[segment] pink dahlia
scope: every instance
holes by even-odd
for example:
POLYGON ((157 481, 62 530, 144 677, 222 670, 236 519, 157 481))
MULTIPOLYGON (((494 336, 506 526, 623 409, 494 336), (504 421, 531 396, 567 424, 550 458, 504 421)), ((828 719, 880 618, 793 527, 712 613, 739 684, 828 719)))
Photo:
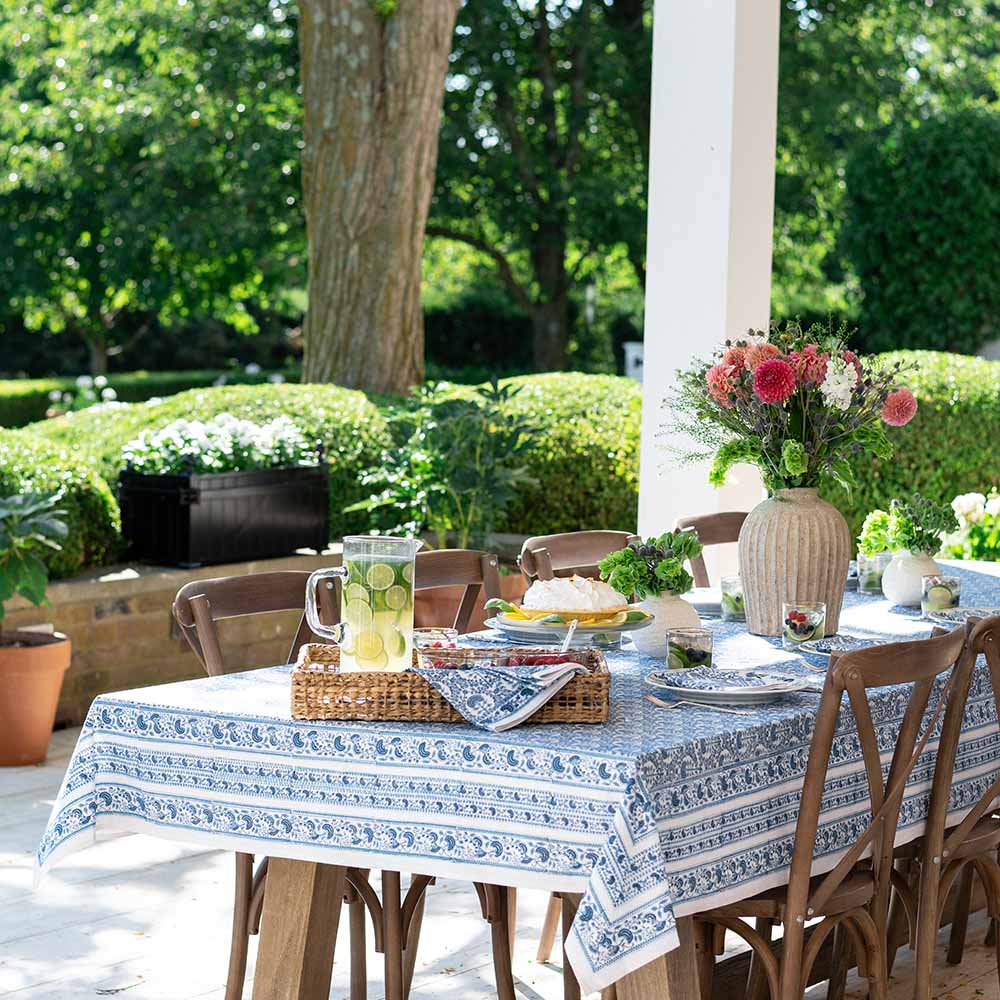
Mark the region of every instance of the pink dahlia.
POLYGON ((813 386, 817 386, 823 383, 826 377, 829 358, 829 354, 821 352, 817 344, 809 344, 800 351, 792 351, 788 356, 788 361, 796 373, 800 386, 809 383, 813 386))
POLYGON ((774 345, 768 342, 762 342, 760 343, 752 344, 746 348, 745 354, 746 364, 753 372, 762 364, 771 359, 781 357, 781 351, 774 345))
POLYGON ((733 368, 737 371, 741 371, 745 367, 746 359, 746 352, 741 347, 732 346, 727 348, 723 354, 722 360, 722 364, 733 368))
POLYGON ((732 365, 720 362, 708 370, 706 377, 709 394, 724 407, 732 407, 733 403, 730 397, 736 390, 737 386, 738 370, 732 365))
POLYGON ((754 374, 754 390, 759 399, 766 404, 780 404, 785 402, 794 392, 796 388, 796 378, 794 370, 788 362, 780 358, 772 358, 761 363, 757 368, 754 374))
POLYGON ((883 405, 881 415, 884 422, 891 426, 903 426, 910 422, 917 411, 918 404, 912 392, 907 388, 903 387, 889 393, 883 405))

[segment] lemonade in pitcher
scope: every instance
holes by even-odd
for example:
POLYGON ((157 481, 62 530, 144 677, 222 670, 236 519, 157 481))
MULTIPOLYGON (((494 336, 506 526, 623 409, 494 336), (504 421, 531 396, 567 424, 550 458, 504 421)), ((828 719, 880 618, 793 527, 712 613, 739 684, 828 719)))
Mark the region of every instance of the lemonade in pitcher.
POLYGON ((347 573, 342 586, 341 617, 348 626, 348 633, 341 647, 342 669, 369 671, 401 671, 410 667, 413 626, 413 557, 393 558, 386 555, 364 555, 343 561, 347 573))
POLYGON ((403 671, 411 666, 413 636, 415 555, 422 544, 419 540, 386 536, 348 536, 343 540, 343 565, 311 573, 307 587, 307 619, 314 633, 332 640, 340 646, 340 669, 346 671, 403 671), (334 578, 341 580, 341 622, 335 626, 326 625, 320 619, 316 596, 318 586, 332 587, 334 578))

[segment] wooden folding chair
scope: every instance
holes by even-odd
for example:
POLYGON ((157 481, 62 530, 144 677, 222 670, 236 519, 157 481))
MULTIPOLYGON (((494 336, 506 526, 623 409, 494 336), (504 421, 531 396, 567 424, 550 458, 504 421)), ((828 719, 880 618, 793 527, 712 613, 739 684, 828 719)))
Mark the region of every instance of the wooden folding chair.
POLYGON ((873 1000, 884 1000, 887 994, 886 932, 893 871, 893 846, 901 804, 912 772, 956 691, 961 697, 974 661, 966 642, 967 629, 959 629, 924 640, 890 644, 832 657, 818 708, 798 814, 788 883, 743 901, 701 912, 694 916, 701 996, 710 999, 715 956, 722 953, 725 930, 734 932, 745 940, 753 952, 748 993, 753 998, 765 984, 773 1000, 799 1000, 807 988, 810 971, 830 933, 850 942, 873 1000), (854 715, 870 798, 871 821, 830 872, 813 878, 812 871, 821 807, 845 692, 854 715), (905 683, 913 685, 899 730, 887 779, 883 779, 881 753, 869 703, 869 691, 905 683), (925 719, 936 682, 951 670, 934 708, 925 719), (771 934, 777 922, 784 926, 780 955, 771 947, 771 934))
MULTIPOLYGON (((695 530, 703 547, 719 544, 737 542, 743 523, 747 516, 747 512, 722 512, 713 514, 693 516, 677 519, 674 530, 695 530)), ((711 586, 703 554, 690 560, 691 571, 696 587, 707 587, 711 586)))
MULTIPOLYGON (((957 891, 948 951, 948 963, 958 964, 962 958, 975 874, 984 888, 1000 977, 1000 867, 997 856, 1000 849, 1000 820, 994 806, 1000 794, 1000 778, 991 783, 961 822, 946 830, 957 750, 959 745, 971 678, 971 672, 950 700, 942 727, 932 787, 927 828, 921 839, 896 851, 896 859, 907 864, 908 878, 897 872, 894 902, 908 918, 911 943, 915 952, 914 998, 929 1000, 938 932, 951 891, 957 891)), ((1000 617, 970 620, 969 650, 972 661, 982 654, 989 670, 995 706, 1000 719, 1000 617)), ((896 950, 890 945, 889 970, 896 950)))
POLYGON ((621 549, 638 536, 628 532, 607 530, 591 530, 532 537, 524 541, 518 561, 527 586, 535 581, 575 575, 597 578, 598 574, 598 563, 611 552, 621 549))

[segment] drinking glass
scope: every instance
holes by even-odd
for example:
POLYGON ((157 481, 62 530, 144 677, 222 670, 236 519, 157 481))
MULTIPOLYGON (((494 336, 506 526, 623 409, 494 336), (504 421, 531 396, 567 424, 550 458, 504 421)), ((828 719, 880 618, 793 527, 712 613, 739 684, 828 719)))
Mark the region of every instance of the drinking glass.
POLYGON ((883 552, 868 556, 859 551, 857 555, 858 581, 858 594, 873 595, 882 595, 882 578, 885 570, 892 558, 892 554, 888 552, 883 552))
POLYGON ((458 630, 451 627, 421 627, 413 629, 413 639, 416 650, 437 649, 445 648, 450 649, 458 649, 458 630))
POLYGON ((782 647, 789 650, 795 650, 801 643, 823 637, 825 633, 826 617, 826 604, 822 602, 792 602, 782 604, 783 612, 782 647))
POLYGON ((415 554, 423 543, 419 540, 386 536, 347 536, 343 541, 343 565, 311 573, 307 586, 307 617, 311 630, 340 646, 340 667, 342 671, 402 671, 410 668, 412 659, 415 554), (341 579, 341 623, 333 628, 320 622, 316 596, 316 586, 332 586, 332 578, 341 579))
POLYGON ((708 667, 712 665, 713 636, 711 631, 701 628, 680 628, 668 630, 666 634, 668 649, 666 665, 668 669, 681 669, 695 667, 708 667))
POLYGON ((737 575, 722 576, 721 583, 721 617, 723 621, 735 621, 742 622, 746 620, 744 598, 741 577, 737 575))
POLYGON ((921 609, 925 617, 929 612, 946 610, 960 606, 961 582, 958 577, 938 574, 922 576, 921 609))

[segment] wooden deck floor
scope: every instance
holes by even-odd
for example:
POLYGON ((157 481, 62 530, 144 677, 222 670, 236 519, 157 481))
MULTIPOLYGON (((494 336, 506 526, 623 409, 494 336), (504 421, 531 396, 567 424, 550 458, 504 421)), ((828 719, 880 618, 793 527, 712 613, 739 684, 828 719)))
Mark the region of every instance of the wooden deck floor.
MULTIPOLYGON (((78 733, 75 729, 55 734, 48 763, 41 767, 0 770, 0 997, 22 1000, 79 1000, 120 995, 126 1000, 221 1000, 228 949, 232 863, 230 855, 136 836, 105 843, 70 858, 49 877, 38 892, 32 892, 32 853, 45 823, 78 733)), ((488 1000, 494 996, 488 937, 471 886, 445 880, 430 890, 412 1000, 488 1000)), ((519 894, 515 971, 519 995, 526 1000, 562 1000, 558 945, 551 965, 540 965, 533 959, 547 898, 544 893, 524 891, 519 894)), ((981 946, 986 923, 979 917, 970 928, 971 943, 961 969, 939 963, 935 986, 941 1000, 1000 1000, 993 952, 981 946)), ((908 998, 907 953, 900 953, 891 1000, 908 998)), ((346 958, 335 963, 332 998, 346 998, 346 958)), ((379 957, 370 949, 371 1000, 382 1000, 379 957)), ((850 995, 864 997, 865 988, 851 981, 850 995)), ((811 992, 822 997, 823 986, 811 992)))

